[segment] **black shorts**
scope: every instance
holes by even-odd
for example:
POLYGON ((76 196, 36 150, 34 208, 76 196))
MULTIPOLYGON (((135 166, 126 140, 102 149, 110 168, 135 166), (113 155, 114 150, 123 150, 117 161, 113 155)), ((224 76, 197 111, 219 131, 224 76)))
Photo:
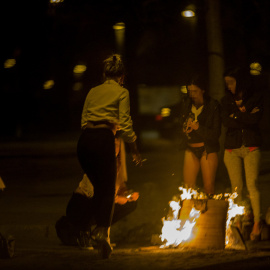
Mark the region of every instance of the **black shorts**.
POLYGON ((188 145, 187 150, 189 150, 193 153, 194 153, 196 157, 200 160, 203 155, 205 151, 205 146, 197 147, 193 147, 189 146, 188 145))

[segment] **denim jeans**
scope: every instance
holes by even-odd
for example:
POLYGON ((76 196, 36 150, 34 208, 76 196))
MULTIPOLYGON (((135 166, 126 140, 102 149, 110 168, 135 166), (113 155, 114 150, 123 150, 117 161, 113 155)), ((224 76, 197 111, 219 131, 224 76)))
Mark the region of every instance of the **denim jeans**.
POLYGON ((231 151, 225 150, 224 157, 224 162, 228 172, 231 183, 232 191, 233 193, 236 190, 240 202, 242 199, 243 183, 243 167, 244 167, 246 183, 247 188, 250 198, 251 205, 253 212, 254 217, 254 221, 260 221, 261 215, 260 198, 260 194, 258 188, 258 180, 260 161, 261 154, 259 148, 252 151, 247 147, 242 146, 241 148, 233 149, 231 151))

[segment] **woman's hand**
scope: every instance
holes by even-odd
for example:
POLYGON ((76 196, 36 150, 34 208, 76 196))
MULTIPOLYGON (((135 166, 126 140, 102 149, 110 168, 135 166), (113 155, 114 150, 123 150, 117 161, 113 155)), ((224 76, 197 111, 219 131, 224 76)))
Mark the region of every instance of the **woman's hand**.
POLYGON ((196 120, 195 120, 191 122, 190 126, 192 129, 193 130, 198 130, 199 126, 199 122, 196 120))
POLYGON ((139 152, 135 152, 137 153, 132 153, 133 162, 136 164, 136 167, 137 165, 142 166, 142 160, 141 156, 139 152))
POLYGON ((137 200, 139 197, 139 193, 138 192, 135 192, 131 193, 131 194, 127 196, 128 201, 137 201, 137 200))
POLYGON ((192 117, 191 119, 190 117, 187 121, 186 126, 183 130, 183 132, 187 134, 191 132, 193 129, 191 126, 193 121, 192 117))
POLYGON ((117 195, 115 198, 115 203, 122 205, 126 203, 127 203, 128 199, 127 197, 121 195, 117 195))
POLYGON ((255 107, 255 109, 254 107, 250 113, 253 114, 261 110, 257 107, 255 107))
POLYGON ((246 112, 246 110, 245 106, 241 106, 240 108, 239 106, 239 110, 242 112, 246 112))
POLYGON ((115 203, 122 205, 126 204, 127 202, 136 201, 137 201, 139 197, 139 193, 137 192, 133 192, 130 194, 126 194, 128 195, 123 194, 121 195, 117 195, 115 198, 115 203))
POLYGON ((137 148, 136 142, 135 141, 131 143, 129 143, 129 145, 132 155, 133 162, 137 165, 142 166, 142 159, 140 154, 137 148))
POLYGON ((239 107, 241 107, 241 106, 243 102, 243 100, 235 100, 236 105, 239 107))

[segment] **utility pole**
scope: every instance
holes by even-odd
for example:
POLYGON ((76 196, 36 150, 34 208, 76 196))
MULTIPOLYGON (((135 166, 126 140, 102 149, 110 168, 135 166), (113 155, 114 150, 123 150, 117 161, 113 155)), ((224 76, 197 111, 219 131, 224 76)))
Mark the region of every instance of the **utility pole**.
POLYGON ((220 100, 224 94, 224 80, 223 76, 224 70, 224 64, 223 45, 222 34, 220 22, 220 7, 219 0, 205 0, 206 12, 206 20, 207 38, 208 52, 209 74, 209 88, 210 94, 214 99, 220 100))
MULTIPOLYGON (((206 12, 206 24, 208 52, 209 78, 209 93, 211 97, 220 101, 223 96, 225 91, 223 74, 224 72, 224 65, 223 44, 221 27, 220 22, 220 0, 205 0, 206 12)), ((226 130, 222 124, 221 135, 219 140, 220 144, 219 159, 220 160, 217 172, 216 179, 218 179, 226 186, 230 185, 228 176, 227 171, 225 165, 223 161, 224 151, 224 146, 225 134, 226 130)))

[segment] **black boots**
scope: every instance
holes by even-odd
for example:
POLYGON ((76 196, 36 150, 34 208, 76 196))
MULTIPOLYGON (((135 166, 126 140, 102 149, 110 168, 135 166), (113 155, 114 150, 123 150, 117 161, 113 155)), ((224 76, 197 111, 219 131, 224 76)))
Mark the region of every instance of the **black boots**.
POLYGON ((96 242, 98 247, 98 251, 100 256, 102 259, 106 259, 109 258, 112 251, 112 248, 110 244, 110 236, 109 238, 110 231, 110 227, 97 227, 93 232, 92 237, 96 242))

